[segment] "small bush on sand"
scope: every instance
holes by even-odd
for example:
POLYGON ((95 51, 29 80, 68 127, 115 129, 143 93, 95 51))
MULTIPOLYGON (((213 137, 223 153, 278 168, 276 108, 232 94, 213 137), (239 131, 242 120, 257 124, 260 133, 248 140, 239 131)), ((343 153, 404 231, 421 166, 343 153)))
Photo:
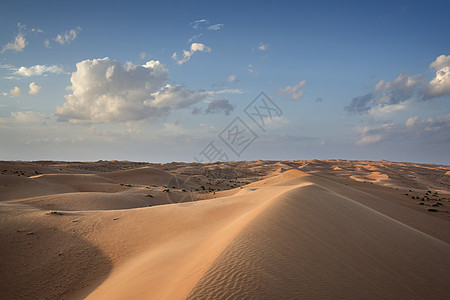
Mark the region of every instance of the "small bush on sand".
POLYGON ((46 214, 50 215, 65 215, 61 212, 56 211, 52 211, 46 214))

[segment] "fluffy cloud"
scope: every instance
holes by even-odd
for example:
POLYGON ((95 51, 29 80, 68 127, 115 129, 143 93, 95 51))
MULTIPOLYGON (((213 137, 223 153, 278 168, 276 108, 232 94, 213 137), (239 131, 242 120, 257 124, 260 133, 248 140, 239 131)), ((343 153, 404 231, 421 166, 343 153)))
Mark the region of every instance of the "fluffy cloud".
POLYGON ((29 95, 37 95, 40 91, 42 87, 37 85, 36 84, 35 82, 31 82, 29 85, 29 95))
POLYGON ((296 84, 292 86, 288 86, 282 89, 279 89, 279 94, 289 94, 290 98, 293 100, 297 100, 301 98, 303 94, 303 91, 300 89, 305 85, 306 81, 304 80, 302 81, 300 81, 296 84))
POLYGON ((437 57, 435 61, 430 64, 430 68, 437 70, 435 76, 427 85, 422 91, 423 95, 423 99, 427 100, 428 99, 434 98, 446 95, 450 95, 450 55, 442 55, 437 57))
POLYGON ((14 41, 12 42, 7 43, 2 49, 0 53, 3 53, 8 50, 14 50, 12 51, 22 52, 25 47, 26 47, 27 43, 23 31, 25 28, 25 26, 19 23, 18 26, 19 27, 19 31, 15 37, 14 41))
POLYGON ((68 31, 67 31, 63 34, 58 34, 54 40, 56 42, 62 45, 69 43, 75 39, 81 30, 80 26, 75 29, 72 29, 68 31))
POLYGON ((201 43, 192 43, 190 47, 190 50, 183 50, 182 57, 183 58, 179 58, 176 52, 172 54, 172 59, 174 60, 180 65, 190 60, 191 56, 196 52, 202 52, 207 53, 211 52, 211 48, 201 43))
POLYGON ((209 103, 206 112, 207 114, 223 112, 225 115, 229 115, 233 110, 234 109, 233 105, 231 105, 228 99, 215 99, 209 103))
POLYGON ((43 65, 37 65, 27 68, 23 66, 18 69, 15 73, 15 74, 28 77, 33 76, 37 76, 42 75, 46 73, 52 73, 59 74, 64 72, 62 68, 56 65, 49 66, 43 65))
POLYGON ((450 55, 439 55, 441 56, 437 57, 435 61, 430 64, 430 68, 439 69, 441 68, 450 66, 450 55))
POLYGON ((215 31, 219 30, 223 28, 224 24, 215 24, 210 26, 206 29, 210 30, 215 31))
POLYGON ((21 90, 19 87, 15 86, 11 91, 10 89, 10 94, 13 96, 18 97, 20 96, 22 91, 21 90))
POLYGON ((383 113, 390 112, 403 108, 405 102, 415 97, 420 87, 423 83, 423 77, 414 77, 407 74, 401 74, 391 82, 386 82, 382 80, 377 83, 373 91, 363 96, 353 98, 349 106, 344 108, 350 113, 385 112, 383 113))
POLYGON ((176 86, 164 83, 168 80, 168 69, 158 61, 150 61, 143 65, 123 64, 108 58, 88 60, 77 63, 77 70, 72 74, 71 79, 72 85, 68 88, 73 92, 65 97, 67 101, 63 106, 56 109, 56 115, 60 121, 67 121, 77 124, 104 123, 119 123, 149 119, 157 119, 168 115, 174 109, 186 108, 202 100, 208 96, 207 92, 196 93, 187 89, 183 86, 176 86))
POLYGON ((382 80, 376 85, 374 91, 377 96, 374 100, 374 105, 388 105, 397 104, 410 99, 415 95, 418 86, 420 86, 423 82, 423 77, 412 77, 407 74, 401 75, 401 73, 398 77, 391 82, 386 82, 382 80))
POLYGON ((405 126, 408 128, 412 127, 416 123, 420 120, 418 116, 413 116, 415 117, 411 117, 406 121, 405 126))
POLYGON ((7 43, 3 48, 1 52, 2 53, 3 53, 8 50, 12 50, 20 52, 22 52, 25 47, 27 43, 25 39, 23 34, 19 33, 20 34, 16 35, 14 42, 7 43))

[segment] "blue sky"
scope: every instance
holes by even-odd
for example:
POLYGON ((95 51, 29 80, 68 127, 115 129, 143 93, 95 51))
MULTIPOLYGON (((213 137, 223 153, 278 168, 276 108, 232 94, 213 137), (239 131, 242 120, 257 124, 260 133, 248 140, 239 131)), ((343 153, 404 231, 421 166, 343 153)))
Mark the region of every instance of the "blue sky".
POLYGON ((161 2, 137 1, 56 2, 52 1, 2 1, 0 14, 0 159, 29 160, 47 159, 70 160, 120 159, 159 162, 196 160, 211 141, 230 160, 335 158, 450 163, 450 53, 448 1, 274 1, 270 3, 222 1, 161 2), (237 116, 258 137, 238 155, 219 135, 237 116), (243 111, 262 92, 266 93, 282 112, 267 118, 264 128, 260 127, 243 111))

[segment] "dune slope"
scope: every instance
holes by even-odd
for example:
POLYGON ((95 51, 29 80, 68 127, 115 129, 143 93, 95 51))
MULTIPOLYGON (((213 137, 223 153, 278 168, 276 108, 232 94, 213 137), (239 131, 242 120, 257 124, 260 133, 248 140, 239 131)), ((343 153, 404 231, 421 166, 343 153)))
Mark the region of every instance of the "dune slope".
POLYGON ((208 270, 189 295, 189 299, 243 299, 251 297, 259 299, 302 299, 306 298, 323 299, 447 299, 450 292, 448 281, 450 277, 450 245, 398 222, 367 207, 315 185, 308 185, 290 191, 282 195, 266 210, 239 234, 208 270))

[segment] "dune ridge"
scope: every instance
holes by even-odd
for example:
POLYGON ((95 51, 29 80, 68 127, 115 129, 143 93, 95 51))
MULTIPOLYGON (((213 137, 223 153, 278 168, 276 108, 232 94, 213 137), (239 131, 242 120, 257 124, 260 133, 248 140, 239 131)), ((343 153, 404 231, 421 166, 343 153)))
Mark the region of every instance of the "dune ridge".
MULTIPOLYGON (((233 211, 225 215, 215 215, 214 220, 209 220, 207 228, 195 230, 195 238, 192 237, 192 232, 187 232, 182 235, 178 234, 176 240, 164 244, 149 251, 120 268, 115 275, 113 274, 95 291, 86 299, 107 299, 112 297, 123 298, 129 297, 138 298, 154 297, 160 299, 184 299, 209 266, 238 233, 263 211, 269 207, 274 199, 281 193, 286 193, 286 188, 272 188, 261 191, 255 191, 253 195, 236 196, 230 199, 224 198, 224 202, 236 202, 236 206, 240 206, 239 210, 233 207, 233 211), (238 202, 246 201, 245 206, 238 202)), ((187 208, 199 210, 201 205, 211 213, 223 209, 222 205, 216 205, 215 201, 210 200, 197 203, 195 207, 191 206, 187 208)), ((305 172, 297 171, 289 171, 289 178, 305 176, 305 172)), ((300 183, 296 187, 309 183, 300 183)), ((282 176, 284 179, 287 174, 282 176)))

